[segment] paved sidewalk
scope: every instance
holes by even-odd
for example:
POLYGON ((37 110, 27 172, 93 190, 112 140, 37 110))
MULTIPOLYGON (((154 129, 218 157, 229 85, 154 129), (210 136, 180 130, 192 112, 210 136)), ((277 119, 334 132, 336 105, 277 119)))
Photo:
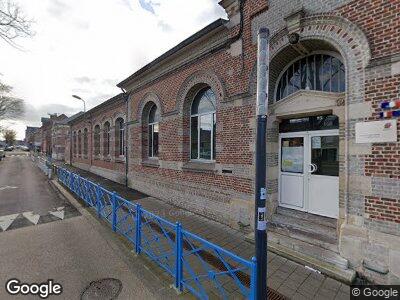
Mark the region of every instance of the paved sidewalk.
MULTIPOLYGON (((251 258, 254 254, 254 245, 245 241, 245 233, 222 224, 192 213, 136 191, 92 173, 73 167, 66 165, 62 166, 92 181, 102 185, 106 189, 116 192, 126 199, 139 204, 145 209, 154 213, 172 222, 180 221, 184 228, 246 259, 251 258)), ((268 287, 291 299, 350 299, 350 288, 345 284, 323 275, 309 270, 299 264, 286 259, 268 251, 268 287)))

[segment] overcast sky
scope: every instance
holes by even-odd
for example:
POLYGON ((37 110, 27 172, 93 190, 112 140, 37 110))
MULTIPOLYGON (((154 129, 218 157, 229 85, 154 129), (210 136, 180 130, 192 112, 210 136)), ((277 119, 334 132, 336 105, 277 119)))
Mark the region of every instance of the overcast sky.
POLYGON ((14 95, 26 101, 28 110, 24 119, 7 125, 17 130, 19 139, 24 138, 25 126, 40 126, 40 117, 52 113, 63 113, 70 115, 82 110, 82 103, 70 97, 74 93, 87 100, 87 110, 120 92, 116 84, 167 50, 218 18, 227 18, 224 10, 217 4, 219 0, 54 0, 13 0, 19 3, 25 14, 34 20, 33 29, 36 33, 34 37, 16 41, 25 51, 18 51, 0 40, 0 81, 14 87, 14 95))

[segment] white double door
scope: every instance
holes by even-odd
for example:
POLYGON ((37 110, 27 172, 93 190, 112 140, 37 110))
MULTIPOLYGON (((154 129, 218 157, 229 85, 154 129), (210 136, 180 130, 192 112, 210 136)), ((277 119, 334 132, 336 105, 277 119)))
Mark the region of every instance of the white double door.
POLYGON ((316 131, 281 133, 279 142, 280 146, 279 157, 279 205, 285 207, 305 211, 311 213, 333 218, 337 218, 339 210, 339 143, 338 130, 322 130, 316 131))

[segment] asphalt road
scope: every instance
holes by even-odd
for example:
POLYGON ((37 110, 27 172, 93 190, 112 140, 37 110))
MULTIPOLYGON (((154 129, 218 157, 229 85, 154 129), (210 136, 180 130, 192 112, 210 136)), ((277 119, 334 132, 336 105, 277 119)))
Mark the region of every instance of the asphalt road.
MULTIPOLYGON (((80 299, 83 292, 91 282, 107 278, 114 278, 121 281, 122 289, 117 299, 168 299, 176 297, 176 293, 170 289, 171 279, 165 280, 161 272, 146 264, 140 256, 135 257, 127 246, 119 240, 109 227, 100 222, 70 196, 65 197, 55 188, 56 183, 50 183, 46 177, 28 156, 11 156, 0 162, 0 299, 39 299, 39 296, 25 295, 10 296, 5 289, 7 280, 15 278, 25 283, 41 283, 51 279, 63 286, 63 293, 58 296, 50 296, 49 299, 80 299)), ((84 299, 102 300, 110 297, 91 297, 84 299)))
POLYGON ((37 168, 29 157, 25 155, 21 155, 15 154, 13 157, 13 152, 8 152, 6 158, 0 162, 0 216, 32 211, 33 213, 42 215, 55 208, 63 206, 65 201, 59 197, 47 181, 46 176, 37 168))

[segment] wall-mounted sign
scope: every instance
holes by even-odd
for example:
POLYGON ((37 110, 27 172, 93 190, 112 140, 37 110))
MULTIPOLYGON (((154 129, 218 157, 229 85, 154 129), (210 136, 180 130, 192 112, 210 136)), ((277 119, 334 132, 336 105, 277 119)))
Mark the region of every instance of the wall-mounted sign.
POLYGON ((393 142, 397 142, 397 124, 396 120, 385 120, 387 121, 382 121, 364 122, 356 123, 355 127, 356 139, 356 143, 374 143, 393 142))

